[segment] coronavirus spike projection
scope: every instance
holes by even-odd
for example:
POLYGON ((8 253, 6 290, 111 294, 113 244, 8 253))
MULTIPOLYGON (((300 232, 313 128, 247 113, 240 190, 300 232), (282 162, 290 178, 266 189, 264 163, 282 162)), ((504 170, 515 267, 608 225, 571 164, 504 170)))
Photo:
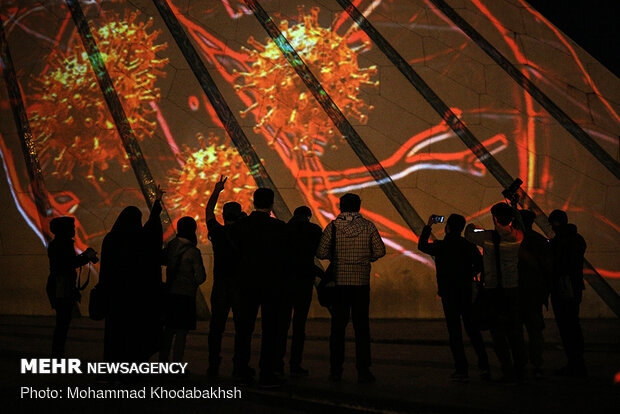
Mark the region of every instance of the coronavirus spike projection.
MULTIPOLYGON (((375 222, 389 253, 372 266, 373 317, 441 317, 433 258, 417 251, 418 233, 428 215, 459 213, 475 224, 491 228, 490 206, 503 199, 501 191, 519 176, 528 208, 547 212, 562 208, 587 241, 589 287, 584 292, 582 317, 614 316, 620 285, 620 185, 609 167, 618 163, 620 127, 620 81, 523 0, 289 0, 155 0, 151 2, 116 0, 63 1, 9 0, 0 2, 0 16, 15 72, 0 89, 0 151, 4 181, 0 180, 3 215, 0 219, 1 313, 50 313, 42 292, 48 266, 44 242, 50 235, 42 216, 72 215, 76 220, 76 248, 99 248, 121 210, 129 205, 144 206, 156 182, 166 189, 164 201, 172 222, 189 215, 198 222, 198 241, 209 275, 213 258, 203 211, 221 174, 229 177, 214 212, 220 221, 224 203, 237 200, 248 214, 252 209, 252 192, 258 187, 271 187, 276 193, 275 215, 286 220, 292 209, 305 204, 312 210, 312 220, 324 228, 339 212, 339 197, 350 191, 361 195, 363 216, 375 222), (24 150, 23 120, 30 121, 31 145, 24 150), (21 91, 23 110, 17 120, 12 110, 21 91), (604 303, 595 292, 608 292, 604 303), (12 276, 27 272, 31 280, 12 276), (40 174, 34 158, 23 154, 39 156, 40 174), (563 115, 575 123, 568 129, 563 115)), ((545 215, 539 213, 538 226, 548 231, 545 215)), ((311 310, 312 316, 328 316, 318 305, 311 310)), ((201 285, 202 295, 210 295, 211 282, 201 285)), ((443 226, 432 227, 438 238, 443 237, 443 226)))

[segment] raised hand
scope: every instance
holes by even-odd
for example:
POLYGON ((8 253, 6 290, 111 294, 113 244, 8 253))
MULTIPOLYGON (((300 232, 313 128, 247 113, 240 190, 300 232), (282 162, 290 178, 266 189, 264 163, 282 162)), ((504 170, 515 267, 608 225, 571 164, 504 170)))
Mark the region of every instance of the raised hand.
POLYGON ((163 196, 165 192, 161 187, 161 185, 157 185, 156 189, 155 190, 155 198, 157 201, 161 201, 163 196))
POLYGON ((214 192, 219 192, 223 191, 224 187, 225 184, 228 178, 221 175, 219 181, 215 183, 214 190, 214 192))

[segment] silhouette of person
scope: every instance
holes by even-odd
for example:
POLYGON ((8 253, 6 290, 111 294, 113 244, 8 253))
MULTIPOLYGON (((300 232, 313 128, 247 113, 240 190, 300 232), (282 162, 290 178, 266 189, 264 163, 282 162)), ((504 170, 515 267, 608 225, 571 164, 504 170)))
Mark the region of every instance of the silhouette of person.
POLYGON ((514 223, 521 219, 516 216, 519 212, 504 202, 493 205, 491 209, 495 230, 488 230, 478 231, 473 224, 467 226, 465 232, 465 239, 483 248, 484 284, 482 288, 490 299, 492 305, 490 311, 493 315, 493 322, 490 327, 495 352, 500 362, 503 375, 502 382, 517 381, 523 381, 525 362, 523 339, 523 331, 519 317, 518 298, 518 259, 521 242, 523 238, 523 232, 516 227, 514 223))
POLYGON ((75 226, 73 217, 58 217, 50 220, 50 230, 56 237, 49 243, 47 251, 50 265, 50 274, 47 289, 50 302, 56 313, 56 321, 52 344, 52 358, 63 358, 65 354, 65 345, 73 311, 80 296, 79 289, 80 289, 76 269, 90 262, 96 262, 96 252, 91 248, 86 249, 82 254, 77 255, 74 248, 75 226))
POLYGON ((536 217, 534 212, 527 210, 520 210, 524 228, 524 236, 520 247, 518 267, 519 275, 519 300, 520 318, 528 334, 528 354, 529 360, 533 366, 533 376, 539 379, 542 375, 544 338, 543 331, 545 327, 543 313, 543 305, 548 307, 548 299, 551 285, 551 254, 549 241, 539 233, 533 230, 532 226, 536 217))
POLYGON ((235 376, 241 376, 238 347, 239 347, 240 290, 239 269, 237 265, 239 258, 237 247, 233 245, 230 234, 230 226, 245 215, 240 204, 236 202, 224 203, 223 212, 224 225, 220 224, 216 219, 214 210, 221 193, 224 189, 228 177, 221 177, 215 185, 206 207, 205 213, 209 239, 212 245, 214 258, 213 271, 213 284, 211 296, 211 315, 208 338, 209 360, 208 376, 213 377, 218 377, 221 360, 221 347, 222 339, 229 313, 232 309, 235 329, 235 349, 233 359, 235 376))
POLYGON ((188 332, 196 329, 196 294, 199 287, 206 279, 206 275, 200 250, 196 247, 197 243, 196 231, 197 227, 196 221, 191 217, 183 217, 177 221, 177 236, 166 245, 163 254, 166 266, 166 301, 164 321, 165 326, 160 354, 160 361, 168 361, 171 347, 174 339, 173 362, 182 361, 188 332))
POLYGON ((583 277, 584 256, 586 249, 586 243, 582 236, 578 233, 575 225, 569 224, 567 214, 561 210, 554 210, 549 216, 549 221, 555 234, 551 242, 551 247, 553 258, 553 274, 551 296, 551 300, 556 321, 567 358, 567 365, 556 372, 560 375, 583 377, 587 376, 587 371, 584 359, 584 341, 579 316, 580 305, 585 287, 583 277))
POLYGON ((369 316, 370 292, 370 277, 371 263, 384 256, 386 252, 384 244, 374 224, 360 215, 361 199, 356 194, 347 193, 340 198, 340 213, 335 220, 328 224, 323 232, 316 255, 320 259, 329 259, 336 262, 335 271, 334 303, 332 309, 330 340, 330 380, 338 382, 342 377, 345 349, 345 333, 348 322, 351 316, 355 333, 356 355, 356 365, 359 383, 371 383, 376 380, 370 370, 371 362, 369 316), (331 257, 332 232, 335 232, 335 257, 331 257))
POLYGON ((438 289, 438 293, 441 298, 449 336, 450 347, 455 363, 455 371, 452 375, 452 379, 456 381, 465 381, 468 377, 468 362, 465 354, 461 324, 461 318, 466 332, 476 352, 478 359, 478 365, 482 379, 489 379, 489 366, 488 357, 480 331, 475 324, 472 318, 472 283, 477 274, 482 271, 482 257, 476 246, 464 239, 461 235, 466 223, 465 217, 457 214, 451 214, 446 222, 444 239, 430 242, 431 226, 435 224, 434 215, 430 217, 419 238, 418 249, 423 252, 433 256, 435 260, 438 289))
POLYGON ((307 206, 302 206, 295 209, 293 216, 287 224, 286 229, 287 260, 286 269, 286 277, 284 283, 280 356, 278 361, 279 371, 283 373, 288 333, 291 322, 291 314, 293 314, 292 321, 293 327, 289 364, 291 376, 303 376, 308 375, 308 371, 301 367, 305 336, 305 326, 312 299, 314 282, 316 271, 314 263, 314 258, 322 233, 321 227, 311 222, 312 212, 307 206))
POLYGON ((235 376, 245 383, 253 382, 253 371, 249 366, 251 350, 251 339, 254 328, 258 310, 261 309, 261 348, 259 365, 260 371, 260 384, 265 387, 279 386, 282 382, 275 373, 279 339, 279 311, 281 307, 282 288, 284 271, 283 267, 285 251, 286 223, 270 216, 274 201, 274 192, 267 188, 258 188, 253 195, 254 211, 247 217, 240 220, 231 226, 231 239, 239 251, 241 314, 239 328, 235 376))
POLYGON ((134 206, 126 207, 120 214, 109 233, 105 237, 102 244, 99 284, 108 302, 108 307, 105 318, 104 347, 104 360, 136 362, 147 360, 160 349, 162 329, 161 318, 162 298, 161 283, 161 272, 163 233, 160 216, 162 191, 158 186, 155 200, 149 218, 143 228, 141 210, 134 206))

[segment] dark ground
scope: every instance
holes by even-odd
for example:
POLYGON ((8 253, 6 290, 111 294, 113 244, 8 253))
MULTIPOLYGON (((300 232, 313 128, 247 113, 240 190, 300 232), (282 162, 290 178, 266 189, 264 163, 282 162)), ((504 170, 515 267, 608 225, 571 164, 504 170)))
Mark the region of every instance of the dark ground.
MULTIPOLYGON (((254 386, 242 388, 242 400, 173 400, 155 399, 133 400, 31 400, 19 398, 20 386, 63 389, 69 386, 108 388, 116 386, 98 383, 93 375, 36 375, 19 373, 19 358, 48 357, 53 326, 53 317, 0 316, 0 392, 3 413, 33 412, 153 413, 236 412, 252 413, 311 412, 403 412, 426 413, 442 412, 553 413, 616 413, 620 407, 620 384, 613 385, 614 375, 620 371, 620 323, 617 319, 583 321, 586 344, 586 357, 591 377, 586 380, 562 378, 549 375, 565 361, 553 320, 547 320, 545 360, 548 375, 544 379, 530 380, 520 385, 480 382, 475 369, 471 369, 469 383, 453 383, 448 379, 453 369, 447 342, 447 333, 441 320, 371 320, 373 371, 378 379, 376 385, 357 385, 354 364, 354 342, 348 341, 344 377, 342 383, 334 384, 327 380, 328 368, 327 337, 330 324, 325 320, 314 320, 309 323, 304 365, 310 372, 310 377, 301 379, 289 378, 285 386, 276 390, 265 390, 254 386)), ((162 385, 168 388, 192 387, 207 388, 213 385, 231 389, 234 385, 230 378, 233 337, 228 333, 224 339, 223 379, 217 384, 206 379, 208 322, 200 322, 197 331, 189 337, 185 359, 190 362, 191 376, 186 379, 153 376, 134 386, 162 385)), ((88 361, 99 361, 102 354, 103 323, 82 318, 74 321, 69 334, 68 356, 88 361)), ((490 357, 496 379, 499 375, 495 357, 491 350, 490 357)), ((466 351, 471 363, 474 359, 473 349, 468 346, 466 351)), ((253 365, 257 366, 257 354, 253 353, 253 365)), ((258 337, 253 343, 256 351, 259 343, 258 337)))

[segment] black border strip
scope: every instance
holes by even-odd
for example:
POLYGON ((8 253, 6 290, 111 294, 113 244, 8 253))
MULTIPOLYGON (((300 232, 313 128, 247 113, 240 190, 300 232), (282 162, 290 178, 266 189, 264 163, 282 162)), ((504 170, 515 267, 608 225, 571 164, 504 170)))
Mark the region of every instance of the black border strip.
POLYGON ((270 17, 256 0, 244 0, 245 4, 251 9, 258 20, 278 47, 288 62, 308 88, 346 140, 350 146, 386 195, 400 215, 415 234, 420 235, 425 223, 400 190, 365 143, 345 117, 302 59, 288 42, 270 17))
MULTIPOLYGON (((64 0, 70 11, 85 49, 88 55, 91 66, 115 123, 118 132, 145 200, 150 210, 156 197, 156 184, 145 159, 142 151, 117 94, 104 62, 78 0, 64 0)), ((161 212, 162 222, 169 227, 173 225, 165 206, 161 212)))
POLYGON ((620 179, 620 163, 617 161, 608 153, 570 117, 545 94, 524 75, 505 57, 452 8, 443 0, 429 0, 443 13, 462 31, 473 41, 525 90, 589 152, 618 179, 620 179))
MULTIPOLYGON (((483 145, 467 128, 441 99, 390 44, 358 10, 349 0, 336 0, 378 47, 420 93, 485 166, 502 186, 506 188, 513 182, 513 178, 483 145)), ((593 271, 592 275, 587 272, 584 276, 589 283, 616 315, 620 316, 620 297, 608 283, 589 262, 585 261, 585 267, 593 271)), ((546 215, 528 194, 520 190, 524 205, 526 205, 536 213, 536 223, 549 237, 553 234, 546 215)))
POLYGON ((277 217, 287 221, 292 215, 282 196, 263 165, 261 160, 252 146, 208 71, 168 4, 166 0, 152 0, 193 72, 227 132, 253 177, 258 186, 272 189, 275 195, 274 212, 277 217))
POLYGON ((2 69, 16 126, 29 176, 32 194, 37 210, 43 235, 48 243, 50 239, 48 218, 53 212, 49 202, 48 193, 45 184, 38 154, 20 90, 14 66, 9 49, 8 40, 5 35, 4 24, 0 17, 0 65, 2 69))

